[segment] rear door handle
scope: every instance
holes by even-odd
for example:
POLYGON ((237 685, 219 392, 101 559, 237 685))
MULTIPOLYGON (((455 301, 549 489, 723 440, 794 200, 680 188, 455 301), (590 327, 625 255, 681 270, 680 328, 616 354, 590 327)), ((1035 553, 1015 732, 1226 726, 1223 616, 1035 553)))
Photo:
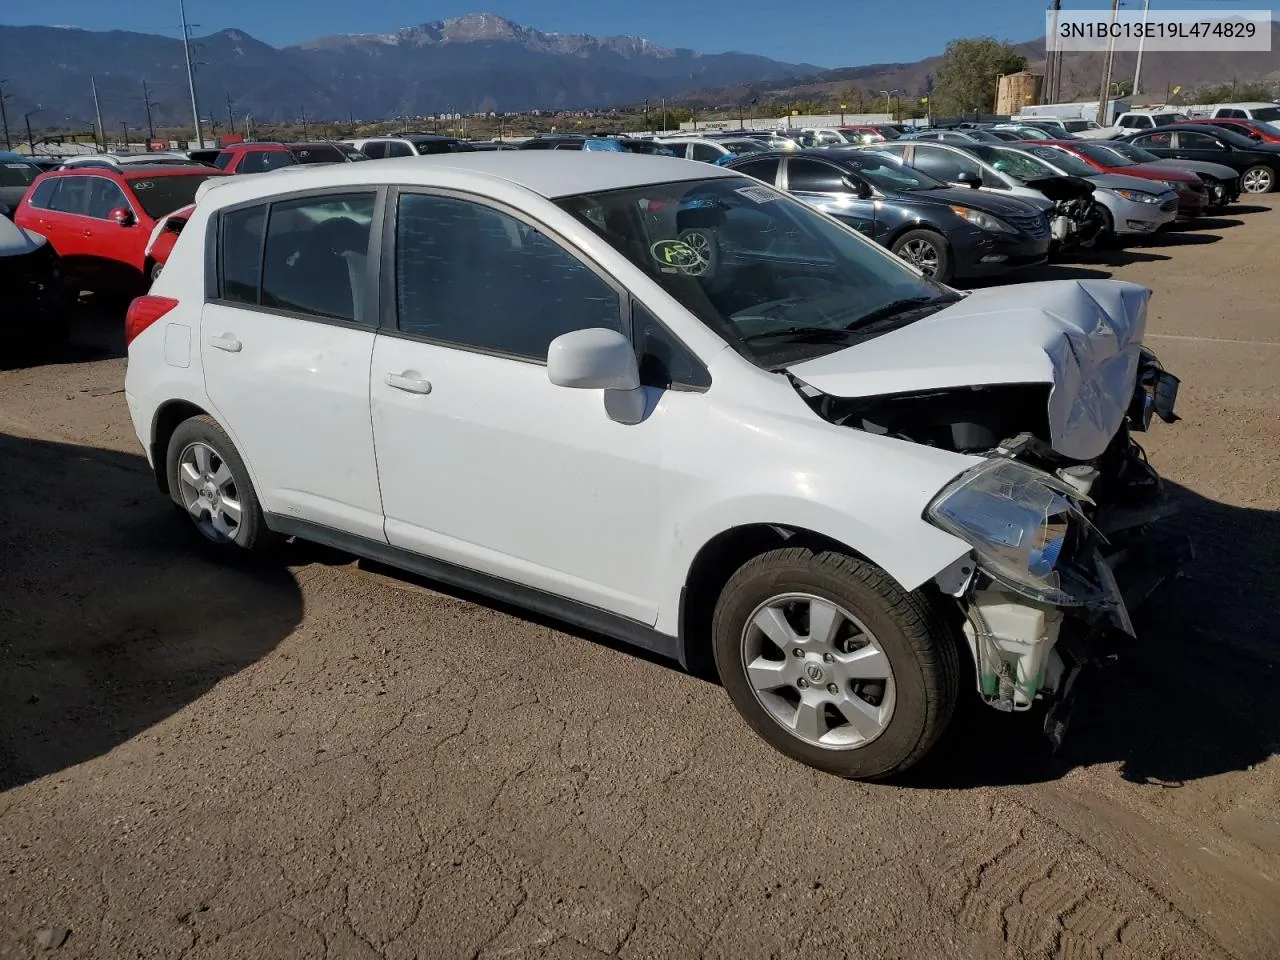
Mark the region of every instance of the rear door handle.
POLYGON ((410 370, 399 374, 388 373, 385 377, 385 383, 392 388, 411 393, 423 395, 431 393, 431 383, 415 371, 410 370))
POLYGON ((242 343, 231 334, 216 335, 209 338, 209 344, 215 348, 233 353, 242 351, 242 343))

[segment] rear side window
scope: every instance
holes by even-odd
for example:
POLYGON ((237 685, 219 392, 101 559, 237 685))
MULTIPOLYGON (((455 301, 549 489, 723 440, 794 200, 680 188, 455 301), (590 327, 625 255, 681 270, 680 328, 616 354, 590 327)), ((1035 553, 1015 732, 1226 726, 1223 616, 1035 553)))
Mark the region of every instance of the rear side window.
POLYGON ((427 195, 406 195, 399 199, 396 227, 396 289, 398 326, 400 331, 463 346, 545 362, 550 341, 567 332, 600 326, 622 332, 620 300, 616 292, 585 265, 536 229, 502 212, 469 201, 427 195))
POLYGON ((261 306, 355 322, 362 312, 368 247, 374 208, 373 193, 343 197, 304 198, 271 205, 263 258, 261 306))
POLYGON ((798 192, 826 193, 847 192, 848 188, 844 184, 844 175, 842 171, 830 165, 814 160, 799 158, 791 158, 788 168, 788 184, 790 190, 798 192))
POLYGON ((36 186, 32 192, 29 201, 30 206, 39 209, 50 209, 50 202, 58 186, 58 179, 46 179, 36 186))
POLYGON ((414 155, 413 148, 407 143, 400 141, 392 141, 387 144, 386 153, 386 157, 406 157, 414 155))
POLYGON ((235 210, 222 214, 220 229, 219 282, 220 299, 338 320, 363 322, 367 254, 374 208, 374 193, 302 198, 235 210))
POLYGON ((379 159, 387 157, 388 144, 384 141, 374 141, 364 145, 362 151, 369 159, 379 159))
POLYGON ((703 162, 714 163, 724 155, 717 147, 707 144, 696 143, 692 145, 692 159, 703 162))
POLYGON ((774 158, 755 160, 739 164, 735 164, 733 168, 739 172, 758 179, 773 185, 776 181, 779 163, 779 159, 774 158))
POLYGON ((50 203, 50 209, 59 212, 73 214, 83 214, 87 206, 87 198, 89 185, 87 176, 67 176, 59 178, 58 188, 50 203))

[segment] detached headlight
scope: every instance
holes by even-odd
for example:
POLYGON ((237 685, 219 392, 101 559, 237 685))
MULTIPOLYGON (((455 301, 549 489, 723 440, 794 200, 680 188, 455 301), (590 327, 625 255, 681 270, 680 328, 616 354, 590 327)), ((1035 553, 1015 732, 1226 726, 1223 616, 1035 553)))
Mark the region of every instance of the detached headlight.
POLYGON ((989 231, 1016 235, 1018 231, 1009 224, 997 217, 975 209, 957 205, 950 207, 954 212, 978 228, 989 231))
POLYGON ((926 510, 926 517, 937 526, 972 545, 982 570, 1007 588, 1038 601, 1073 607, 1094 601, 1104 594, 1101 585, 1062 565, 1063 553, 1078 526, 1089 526, 1070 493, 1071 488, 1056 477, 1017 461, 994 457, 962 474, 940 493, 926 510))
POLYGON ((1144 192, 1122 189, 1113 191, 1125 199, 1134 202, 1152 204, 1158 204, 1160 201, 1158 196, 1144 192))

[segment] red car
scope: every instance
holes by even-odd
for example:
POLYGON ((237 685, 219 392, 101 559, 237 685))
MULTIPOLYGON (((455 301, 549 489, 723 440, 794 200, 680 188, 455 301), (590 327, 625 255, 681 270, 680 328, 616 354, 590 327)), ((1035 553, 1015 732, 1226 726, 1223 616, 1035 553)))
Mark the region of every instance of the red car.
POLYGON ((302 164, 317 164, 362 161, 370 159, 352 146, 323 141, 311 143, 283 143, 253 142, 228 145, 215 157, 214 166, 231 174, 245 174, 266 172, 281 167, 302 164))
POLYGON ((1246 118, 1213 118, 1209 119, 1180 121, 1172 126, 1194 124, 1218 126, 1260 142, 1280 144, 1280 127, 1266 121, 1255 120, 1246 118))
POLYGON ((35 179, 13 216, 17 225, 44 236, 60 256, 64 274, 75 288, 134 295, 150 281, 154 265, 145 254, 153 231, 164 215, 191 203, 200 184, 212 176, 226 176, 224 172, 206 167, 138 164, 118 168, 84 167, 48 172, 35 179))
POLYGON ((1098 172, 1133 177, 1166 183, 1173 188, 1178 198, 1178 212, 1180 216, 1195 217, 1203 215, 1208 205, 1209 196, 1203 181, 1196 173, 1179 169, 1143 163, 1116 164, 1117 155, 1105 149, 1105 140, 1096 144, 1087 140, 1043 140, 1034 142, 1053 147, 1073 154, 1098 172))

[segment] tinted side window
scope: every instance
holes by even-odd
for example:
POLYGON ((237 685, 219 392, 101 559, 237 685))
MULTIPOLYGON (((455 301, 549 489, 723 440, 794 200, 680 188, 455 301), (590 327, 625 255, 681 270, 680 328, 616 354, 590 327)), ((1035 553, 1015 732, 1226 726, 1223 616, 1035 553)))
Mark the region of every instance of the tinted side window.
POLYGON ((1172 133, 1154 133, 1139 138, 1134 141, 1139 146, 1150 149, 1169 149, 1172 145, 1172 133))
POLYGON ((969 172, 981 177, 981 168, 979 164, 942 149, 919 146, 916 150, 913 166, 927 174, 945 182, 956 182, 961 173, 969 172))
POLYGON ((550 342, 563 333, 596 326, 621 331, 620 302, 615 291, 578 260, 540 232, 506 214, 472 202, 436 196, 405 195, 398 202, 395 255, 398 326, 402 331, 456 344, 545 361, 550 342))
POLYGON ((87 204, 88 184, 88 176, 68 176, 59 178, 58 188, 50 204, 50 209, 59 212, 74 214, 83 214, 87 204))
POLYGON ((232 152, 226 151, 222 151, 218 153, 213 162, 215 167, 219 169, 226 169, 230 164, 234 156, 232 152))
POLYGON ((228 212, 221 216, 220 299, 257 305, 261 262, 263 230, 266 222, 267 206, 263 205, 228 212))
POLYGON ((405 157, 415 155, 412 147, 407 143, 400 141, 392 141, 386 144, 386 157, 405 157))
POLYGON ((371 159, 380 159, 386 157, 388 144, 384 141, 374 141, 364 145, 362 152, 371 159))
POLYGON ((711 385, 709 372, 642 304, 632 301, 632 335, 642 384, 662 388, 681 385, 704 389, 711 385))
POLYGON ((773 185, 776 181, 780 159, 776 158, 753 160, 733 167, 736 171, 761 180, 773 185))
POLYGON ((715 163, 723 154, 717 147, 707 144, 696 143, 692 145, 692 154, 691 159, 698 161, 710 163, 715 163))
POLYGON ((374 207, 373 193, 338 197, 319 197, 279 202, 271 205, 263 257, 261 305, 340 320, 362 321, 368 245, 374 207))
POLYGON ((90 186, 87 211, 88 216, 105 220, 109 219, 112 210, 131 207, 123 192, 116 183, 104 177, 94 177, 90 186))
POLYGON ((788 179, 789 189, 793 191, 827 193, 848 192, 843 183, 843 175, 840 170, 830 165, 814 160, 793 157, 788 164, 788 179))
POLYGON ((1206 134, 1194 132, 1179 132, 1179 146, 1186 149, 1221 151, 1225 150, 1223 144, 1215 138, 1206 134))
POLYGON ((54 193, 58 186, 59 181, 55 179, 46 179, 36 186, 32 192, 29 201, 30 206, 40 209, 48 209, 54 193))

